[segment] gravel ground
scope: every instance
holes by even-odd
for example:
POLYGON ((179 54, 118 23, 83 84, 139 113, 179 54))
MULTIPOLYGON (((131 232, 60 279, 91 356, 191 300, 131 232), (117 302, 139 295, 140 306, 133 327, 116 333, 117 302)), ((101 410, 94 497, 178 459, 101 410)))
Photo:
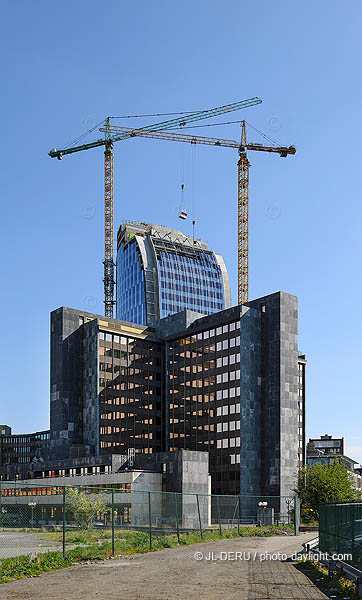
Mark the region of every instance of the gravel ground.
POLYGON ((297 600, 305 599, 318 600, 327 598, 293 563, 279 560, 261 560, 262 554, 291 554, 302 550, 301 543, 313 538, 315 534, 302 534, 298 537, 246 538, 233 539, 162 550, 157 552, 125 558, 116 558, 99 563, 83 564, 35 577, 0 585, 0 597, 5 600, 37 600, 45 595, 48 600, 90 600, 96 598, 111 600, 190 600, 264 600, 268 599, 297 600), (247 559, 250 551, 250 560, 238 560, 235 552, 240 552, 247 559))

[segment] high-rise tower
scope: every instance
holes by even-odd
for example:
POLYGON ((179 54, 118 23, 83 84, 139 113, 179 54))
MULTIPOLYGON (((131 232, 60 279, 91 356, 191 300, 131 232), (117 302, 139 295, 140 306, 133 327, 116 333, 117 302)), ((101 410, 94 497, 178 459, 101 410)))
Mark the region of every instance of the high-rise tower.
POLYGON ((221 256, 216 254, 203 242, 185 235, 182 232, 146 223, 125 222, 119 228, 117 238, 117 318, 123 320, 140 324, 150 324, 159 319, 186 309, 207 315, 221 311, 231 306, 229 281, 225 264, 221 256))

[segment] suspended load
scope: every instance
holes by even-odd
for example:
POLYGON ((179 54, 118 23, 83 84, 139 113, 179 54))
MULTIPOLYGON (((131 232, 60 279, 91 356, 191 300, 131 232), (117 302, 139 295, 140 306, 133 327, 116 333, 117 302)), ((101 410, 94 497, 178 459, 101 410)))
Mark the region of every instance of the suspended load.
POLYGON ((188 214, 184 207, 183 209, 184 203, 184 184, 181 184, 181 201, 178 213, 178 217, 183 220, 186 220, 188 216, 188 214))

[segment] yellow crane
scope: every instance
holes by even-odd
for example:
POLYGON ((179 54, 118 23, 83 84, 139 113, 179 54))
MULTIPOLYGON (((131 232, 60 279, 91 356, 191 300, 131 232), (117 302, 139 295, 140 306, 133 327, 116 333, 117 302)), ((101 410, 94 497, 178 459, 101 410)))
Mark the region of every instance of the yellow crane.
POLYGON ((195 144, 200 144, 238 149, 239 154, 238 167, 238 304, 248 303, 249 295, 249 170, 250 164, 247 155, 247 150, 259 151, 278 154, 282 157, 296 154, 295 146, 265 146, 261 144, 247 143, 247 137, 246 124, 244 119, 242 126, 241 141, 191 135, 166 131, 152 131, 145 129, 134 129, 118 126, 108 125, 101 127, 100 131, 117 135, 127 135, 131 137, 142 137, 195 144))
MULTIPOLYGON (((59 150, 53 149, 48 152, 49 156, 61 160, 64 156, 97 147, 104 146, 105 195, 105 245, 104 272, 104 292, 105 316, 113 318, 113 309, 115 304, 114 295, 114 264, 113 251, 114 243, 113 220, 113 146, 115 142, 133 137, 130 132, 135 130, 130 130, 113 135, 113 128, 110 124, 110 116, 105 121, 105 127, 101 129, 105 134, 104 138, 88 143, 74 146, 59 150)), ((200 111, 185 113, 175 118, 138 129, 137 131, 147 131, 152 132, 161 131, 181 126, 204 119, 210 118, 237 110, 247 108, 261 103, 261 98, 256 97, 211 109, 200 111)))

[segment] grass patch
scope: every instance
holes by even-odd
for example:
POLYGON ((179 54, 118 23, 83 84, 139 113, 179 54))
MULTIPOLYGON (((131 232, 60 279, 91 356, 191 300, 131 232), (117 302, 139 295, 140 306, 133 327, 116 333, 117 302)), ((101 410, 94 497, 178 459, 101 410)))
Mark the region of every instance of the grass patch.
MULTIPOLYGON (((111 529, 104 529, 100 530, 90 529, 85 531, 79 530, 66 531, 66 544, 93 544, 105 541, 111 541, 112 535, 111 529)), ((268 537, 276 535, 291 535, 294 530, 292 525, 280 526, 275 525, 268 527, 239 527, 239 537, 268 537)), ((145 539, 149 540, 149 535, 148 531, 143 531, 115 529, 115 542, 126 542, 132 546, 138 546, 141 540, 145 539)), ((226 539, 238 536, 237 526, 232 529, 223 529, 221 536, 218 529, 209 530, 204 531, 204 537, 205 541, 222 539, 226 539)), ((53 531, 51 532, 41 532, 41 540, 62 542, 62 531, 53 531)), ((186 537, 190 540, 195 540, 188 543, 195 543, 200 542, 200 532, 190 532, 192 533, 180 534, 180 537, 186 537)), ((169 538, 173 539, 177 538, 176 534, 165 534, 161 536, 152 535, 153 539, 161 537, 165 540, 169 538)))
POLYGON ((299 563, 302 570, 306 571, 309 577, 318 585, 329 594, 335 594, 343 598, 347 597, 353 600, 357 600, 358 596, 357 596, 355 584, 351 581, 335 574, 331 576, 328 575, 328 570, 318 563, 307 560, 299 563))
MULTIPOLYGON (((22 556, 0 560, 0 583, 5 583, 17 579, 32 576, 37 576, 42 573, 67 567, 85 561, 104 560, 112 556, 111 530, 89 530, 85 531, 67 531, 66 544, 81 544, 82 546, 66 551, 64 557, 61 552, 52 552, 40 553, 36 557, 22 556)), ((223 531, 221 536, 218 530, 207 530, 203 532, 203 541, 199 532, 181 533, 178 539, 176 534, 152 535, 152 551, 184 545, 190 545, 202 542, 209 542, 238 537, 266 537, 291 532, 291 527, 271 526, 273 527, 240 527, 239 536, 237 528, 223 531)), ((150 540, 148 532, 131 530, 115 530, 115 555, 126 556, 141 553, 150 552, 150 540)), ((62 532, 41 532, 40 539, 56 542, 62 542, 62 532)))

